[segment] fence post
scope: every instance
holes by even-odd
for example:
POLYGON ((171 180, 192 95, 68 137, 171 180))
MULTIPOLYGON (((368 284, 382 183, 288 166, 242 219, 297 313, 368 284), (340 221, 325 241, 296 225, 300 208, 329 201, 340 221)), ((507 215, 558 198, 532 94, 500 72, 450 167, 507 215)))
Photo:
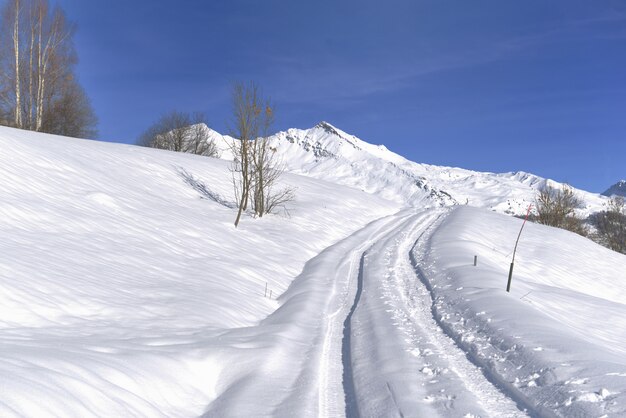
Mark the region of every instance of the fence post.
POLYGON ((517 248, 521 234, 526 223, 528 219, 532 206, 532 204, 530 204, 525 218, 520 229, 515 245, 512 258, 512 262, 511 262, 506 291, 510 292, 511 283, 515 257, 517 248))
POLYGON ((475 255, 474 258, 474 264, 472 265, 477 266, 477 255, 475 255))
POLYGON ((509 272, 507 286, 506 291, 509 292, 510 292, 511 282, 512 280, 512 276, 514 265, 513 261, 510 265, 510 270, 509 272))

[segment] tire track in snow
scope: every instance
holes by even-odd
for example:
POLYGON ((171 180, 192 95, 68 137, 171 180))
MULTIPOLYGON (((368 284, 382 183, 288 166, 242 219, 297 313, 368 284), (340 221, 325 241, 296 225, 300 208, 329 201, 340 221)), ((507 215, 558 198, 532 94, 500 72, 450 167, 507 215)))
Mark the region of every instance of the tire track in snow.
POLYGON ((466 353, 449 338, 439 326, 431 312, 433 301, 428 290, 419 278, 408 253, 427 239, 443 214, 433 210, 412 216, 410 220, 391 231, 367 251, 367 262, 362 262, 360 275, 365 291, 362 298, 357 298, 351 312, 349 328, 351 335, 347 340, 357 352, 349 355, 350 360, 357 361, 351 369, 354 389, 354 408, 346 404, 347 416, 358 416, 359 412, 365 416, 385 415, 460 416, 523 417, 528 415, 518 409, 514 401, 506 396, 486 378, 481 369, 468 360, 466 353))
POLYGON ((409 288, 405 294, 409 296, 403 301, 412 317, 414 323, 419 324, 431 345, 439 348, 439 354, 449 366, 450 370, 460 378, 464 385, 476 398, 479 404, 490 417, 501 418, 527 417, 528 415, 520 410, 512 399, 507 396, 486 377, 482 368, 478 367, 468 359, 467 353, 448 336, 437 321, 432 311, 434 304, 431 294, 424 282, 426 278, 420 275, 420 271, 414 267, 419 264, 415 249, 424 251, 424 242, 430 236, 443 215, 440 215, 430 226, 421 233, 414 243, 407 241, 400 245, 399 251, 401 255, 396 265, 400 271, 400 275, 410 275, 416 279, 413 293, 409 288))
MULTIPOLYGON (((345 408, 345 390, 341 391, 344 374, 336 365, 341 359, 338 359, 338 341, 342 334, 341 327, 342 322, 340 321, 347 309, 352 291, 352 279, 355 274, 354 269, 358 262, 359 256, 363 253, 360 249, 352 252, 350 257, 347 286, 343 296, 342 301, 334 312, 328 316, 328 325, 324 338, 320 368, 319 411, 321 417, 339 417, 343 416, 345 408)), ((372 245, 368 240, 367 245, 372 245)))
MULTIPOLYGON (((361 261, 364 253, 369 248, 383 236, 393 230, 410 216, 411 212, 403 211, 388 218, 391 218, 371 232, 368 238, 346 254, 343 261, 336 271, 335 285, 329 304, 330 308, 326 323, 326 329, 323 340, 321 357, 319 366, 318 413, 320 417, 343 417, 346 413, 346 404, 353 402, 346 398, 344 363, 343 357, 344 349, 345 324, 347 316, 355 305, 354 301, 358 292, 361 261), (338 284, 345 283, 343 288, 337 289, 338 284), (345 274, 346 264, 348 269, 345 274)), ((353 398, 352 392, 349 399, 353 398)))
POLYGON ((231 346, 253 343, 242 348, 251 348, 253 361, 248 361, 250 371, 243 374, 223 391, 217 399, 210 404, 203 416, 210 417, 234 416, 325 417, 345 417, 345 401, 342 383, 341 346, 344 320, 353 302, 356 291, 356 275, 361 254, 387 232, 408 217, 413 212, 406 210, 376 220, 338 242, 326 248, 307 262, 301 272, 281 297, 282 305, 256 327, 250 327, 234 330, 222 338, 221 343, 231 346), (258 340, 264 342, 259 348, 258 340))
POLYGON ((351 343, 351 336, 352 328, 351 324, 352 318, 361 298, 363 287, 363 270, 365 253, 362 253, 359 264, 357 284, 357 289, 353 304, 344 322, 342 346, 343 385, 345 400, 345 411, 347 417, 360 417, 358 406, 352 368, 351 343))
MULTIPOLYGON (((408 252, 408 264, 406 268, 411 270, 418 279, 419 287, 418 291, 422 299, 429 301, 420 308, 422 313, 430 318, 431 326, 434 325, 438 331, 438 341, 444 341, 448 347, 451 343, 456 349, 456 355, 450 357, 451 362, 455 366, 458 373, 467 383, 468 389, 480 395, 479 401, 492 418, 512 418, 534 416, 554 417, 551 411, 536 408, 525 399, 514 392, 507 389, 507 383, 499 376, 489 372, 475 357, 471 352, 465 350, 462 343, 452 331, 441 322, 441 317, 437 314, 432 285, 421 267, 421 263, 424 255, 426 242, 429 236, 424 239, 422 233, 408 252), (457 355, 462 353, 462 358, 457 355)), ((432 234, 432 231, 426 231, 428 235, 432 234)))
MULTIPOLYGON (((353 299, 353 303, 343 322, 343 335, 341 349, 342 378, 345 410, 343 411, 348 418, 357 417, 361 416, 358 398, 354 380, 352 345, 351 341, 353 332, 352 327, 352 323, 353 317, 359 305, 363 289, 364 278, 363 278, 365 259, 368 252, 376 243, 388 238, 390 236, 395 236, 398 230, 402 230, 408 226, 416 223, 413 218, 415 217, 415 212, 413 211, 408 214, 397 218, 396 222, 392 224, 391 222, 384 228, 379 229, 373 238, 372 238, 362 245, 358 251, 354 251, 351 258, 350 283, 355 276, 357 287, 353 299), (354 267, 358 264, 358 270, 354 273, 354 267)), ((395 398, 392 388, 387 384, 385 388, 391 400, 395 404, 395 398)), ((399 412, 399 407, 395 405, 395 409, 399 412)), ((401 412, 397 415, 403 416, 401 412)))

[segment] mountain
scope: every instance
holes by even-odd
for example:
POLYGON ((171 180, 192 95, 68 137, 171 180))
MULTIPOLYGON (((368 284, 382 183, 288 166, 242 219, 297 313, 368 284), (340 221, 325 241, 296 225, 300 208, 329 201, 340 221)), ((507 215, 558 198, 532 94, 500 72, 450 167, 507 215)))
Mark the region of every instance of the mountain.
MULTIPOLYGON (((522 171, 505 173, 479 172, 460 168, 430 165, 411 161, 389 150, 383 145, 373 145, 343 131, 327 122, 321 122, 309 130, 292 129, 274 134, 270 140, 287 171, 353 187, 404 204, 415 207, 465 205, 487 208, 500 213, 523 215, 530 204, 534 202, 537 192, 547 186, 560 188, 563 184, 522 171)), ((584 217, 601 209, 604 198, 596 194, 574 189, 575 193, 586 205, 579 209, 579 215, 584 217)), ((224 151, 222 157, 226 159, 232 158, 227 145, 233 139, 211 131, 212 138, 218 142, 224 151)))
POLYGON ((614 195, 626 197, 626 180, 620 180, 620 181, 611 186, 611 187, 604 192, 601 194, 609 197, 614 195))

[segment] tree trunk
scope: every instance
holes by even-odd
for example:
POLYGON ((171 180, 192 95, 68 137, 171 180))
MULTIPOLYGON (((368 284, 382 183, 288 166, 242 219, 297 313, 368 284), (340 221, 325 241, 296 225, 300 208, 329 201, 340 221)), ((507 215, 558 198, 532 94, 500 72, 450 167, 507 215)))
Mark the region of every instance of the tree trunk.
POLYGON ((35 130, 39 130, 41 123, 42 106, 43 102, 42 93, 42 86, 41 86, 43 78, 42 72, 43 66, 43 53, 42 46, 43 38, 42 29, 43 11, 40 5, 38 8, 38 21, 39 29, 38 33, 37 50, 37 91, 35 103, 35 130))
POLYGON ((13 41, 15 64, 15 117, 14 122, 16 127, 22 128, 22 115, 21 111, 22 107, 21 102, 20 79, 19 37, 20 0, 15 0, 15 13, 13 33, 13 41))
POLYGON ((32 10, 32 6, 31 5, 30 20, 30 29, 29 62, 29 83, 28 90, 27 113, 27 126, 29 130, 33 130, 34 125, 33 116, 34 81, 33 58, 35 43, 36 32, 35 25, 35 21, 32 10))

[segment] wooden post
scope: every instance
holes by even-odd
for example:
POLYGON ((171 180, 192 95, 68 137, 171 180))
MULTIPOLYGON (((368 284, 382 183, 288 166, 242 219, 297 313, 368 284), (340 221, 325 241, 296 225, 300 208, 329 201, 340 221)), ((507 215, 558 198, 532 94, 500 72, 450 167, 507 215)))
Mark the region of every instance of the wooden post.
POLYGON ((514 262, 517 247, 524 227, 528 219, 532 206, 532 204, 530 204, 525 218, 520 229, 515 245, 513 253, 512 262, 511 262, 506 291, 510 292, 514 262))
POLYGON ((509 292, 510 292, 511 283, 512 279, 512 276, 514 265, 513 261, 510 265, 510 269, 509 273, 507 286, 506 291, 509 292))
POLYGON ((475 255, 474 258, 474 264, 472 265, 477 266, 477 255, 475 255))

